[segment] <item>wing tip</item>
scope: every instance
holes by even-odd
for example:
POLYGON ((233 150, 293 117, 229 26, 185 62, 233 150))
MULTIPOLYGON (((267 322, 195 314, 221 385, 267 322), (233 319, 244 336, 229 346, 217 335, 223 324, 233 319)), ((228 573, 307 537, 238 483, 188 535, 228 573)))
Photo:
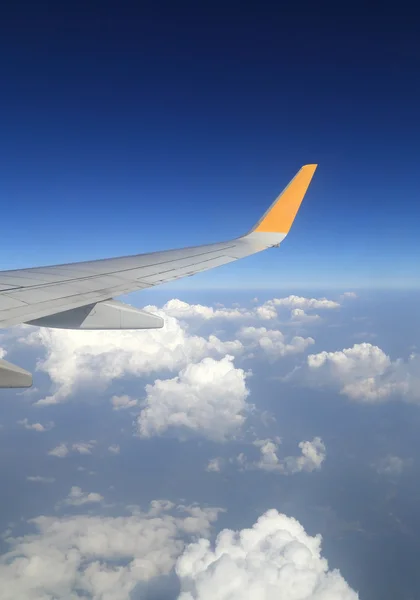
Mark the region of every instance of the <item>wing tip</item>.
POLYGON ((317 162, 303 165, 252 230, 253 232, 270 233, 281 233, 286 235, 289 231, 291 227, 318 165, 317 162))

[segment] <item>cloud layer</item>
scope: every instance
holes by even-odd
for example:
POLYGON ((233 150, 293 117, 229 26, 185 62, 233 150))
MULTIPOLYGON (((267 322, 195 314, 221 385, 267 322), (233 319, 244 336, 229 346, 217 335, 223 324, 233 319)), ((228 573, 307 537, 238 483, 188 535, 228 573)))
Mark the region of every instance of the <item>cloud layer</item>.
MULTIPOLYGON (((0 557, 0 600, 13 600, 20 598, 27 600, 38 600, 86 597, 96 600, 127 600, 136 585, 171 571, 187 540, 196 535, 208 536, 211 525, 216 519, 220 509, 195 506, 177 506, 167 501, 154 501, 146 512, 134 508, 129 516, 107 517, 81 515, 62 517, 41 516, 29 521, 35 529, 34 533, 15 538, 9 536, 10 551, 0 557)), ((87 494, 73 487, 67 504, 79 506, 86 503, 99 501, 96 494, 87 494)))
MULTIPOLYGON (((278 329, 280 313, 284 324, 299 326, 308 326, 320 320, 319 315, 307 313, 316 310, 328 310, 340 308, 339 302, 325 298, 308 298, 292 295, 284 298, 274 298, 247 308, 237 305, 229 308, 221 305, 215 307, 198 304, 190 304, 175 298, 169 301, 161 308, 149 305, 144 308, 163 317, 166 325, 161 329, 137 331, 79 331, 39 328, 23 325, 3 334, 0 338, 7 346, 17 342, 35 348, 42 348, 46 354, 37 360, 37 370, 47 373, 52 383, 52 391, 38 399, 35 404, 39 406, 64 402, 77 393, 101 394, 115 379, 146 376, 152 373, 177 372, 192 363, 197 363, 206 357, 219 358, 227 354, 237 356, 245 352, 244 345, 260 351, 273 360, 289 354, 304 352, 314 342, 313 338, 296 336, 289 339, 278 329), (224 340, 215 335, 204 336, 191 333, 189 324, 193 321, 200 326, 210 321, 228 321, 231 327, 244 322, 249 323, 248 332, 242 331, 242 339, 224 340), (265 328, 256 326, 260 321, 270 321, 275 327, 265 328), (288 313, 289 319, 283 320, 288 313)), ((114 409, 119 410, 127 406, 115 399, 114 409)), ((6 352, 1 348, 0 355, 6 352)))
MULTIPOLYGON (((238 306, 231 308, 220 305, 215 308, 206 305, 196 304, 191 304, 177 299, 173 299, 167 302, 162 308, 165 314, 169 315, 178 319, 189 320, 194 320, 199 319, 207 321, 213 319, 229 320, 252 319, 257 319, 268 320, 277 318, 279 310, 283 309, 292 310, 326 310, 339 308, 340 303, 335 301, 324 298, 319 299, 302 297, 293 295, 283 298, 274 298, 251 308, 245 308, 238 306)), ((154 312, 160 310, 155 306, 150 305, 145 309, 154 312)), ((350 292, 343 295, 343 298, 349 296, 350 292)), ((257 298, 255 303, 258 304, 257 298)))
POLYGON ((161 311, 156 311, 166 318, 164 329, 137 331, 78 331, 47 329, 43 328, 32 331, 25 337, 21 337, 21 342, 27 345, 46 348, 46 357, 38 362, 38 369, 47 373, 55 387, 54 393, 40 400, 38 404, 52 404, 64 401, 72 394, 80 388, 100 391, 106 388, 113 380, 126 376, 138 376, 167 370, 172 371, 177 370, 192 362, 196 362, 207 356, 218 356, 226 354, 235 354, 242 351, 242 345, 238 340, 223 342, 213 334, 206 338, 188 333, 175 318, 166 315, 161 311))
MULTIPOLYGON (((271 600, 357 600, 358 596, 348 585, 337 569, 329 572, 327 560, 321 556, 321 535, 309 536, 299 522, 273 509, 263 514, 251 528, 238 531, 226 529, 219 533, 213 547, 209 539, 212 525, 216 520, 221 508, 203 508, 197 505, 178 505, 166 500, 154 500, 147 511, 132 506, 127 516, 93 516, 84 514, 58 517, 41 516, 29 521, 35 532, 18 537, 8 537, 9 551, 0 558, 0 600, 23 598, 27 600, 45 600, 49 598, 75 598, 80 595, 96 600, 126 600, 138 585, 175 570, 181 585, 179 600, 271 600)), ((73 486, 69 495, 60 507, 70 506, 74 511, 89 504, 100 504, 103 499, 99 493, 85 492, 73 486)))

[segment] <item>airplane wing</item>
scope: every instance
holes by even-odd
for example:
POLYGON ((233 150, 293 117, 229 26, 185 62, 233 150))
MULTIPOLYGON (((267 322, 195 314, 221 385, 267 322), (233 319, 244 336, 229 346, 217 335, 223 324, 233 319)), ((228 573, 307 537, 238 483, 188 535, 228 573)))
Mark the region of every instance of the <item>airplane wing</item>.
MULTIPOLYGON (((0 271, 0 329, 23 323, 27 323, 39 326, 76 329, 142 329, 163 327, 163 321, 160 317, 114 300, 116 296, 158 285, 226 264, 280 244, 288 233, 315 171, 317 165, 304 165, 252 230, 241 237, 225 242, 145 254, 53 266, 4 271, 0 271)), ((18 367, 0 359, 0 387, 29 387, 32 383, 31 374, 18 367)))

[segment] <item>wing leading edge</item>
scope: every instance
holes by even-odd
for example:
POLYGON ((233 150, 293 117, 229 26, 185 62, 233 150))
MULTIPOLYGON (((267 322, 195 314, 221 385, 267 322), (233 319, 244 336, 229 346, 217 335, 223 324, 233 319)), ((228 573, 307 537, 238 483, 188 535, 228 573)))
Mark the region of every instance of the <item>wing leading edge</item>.
MULTIPOLYGON (((159 318, 144 312, 120 303, 111 302, 116 296, 151 287, 220 266, 280 244, 288 233, 316 169, 317 165, 312 164, 303 166, 251 231, 240 237, 227 242, 131 256, 52 266, 0 272, 0 329, 23 323, 52 327, 95 329, 141 328, 162 327, 159 318), (106 306, 98 305, 106 302, 106 306)), ((0 368, 0 387, 3 387, 0 368)))

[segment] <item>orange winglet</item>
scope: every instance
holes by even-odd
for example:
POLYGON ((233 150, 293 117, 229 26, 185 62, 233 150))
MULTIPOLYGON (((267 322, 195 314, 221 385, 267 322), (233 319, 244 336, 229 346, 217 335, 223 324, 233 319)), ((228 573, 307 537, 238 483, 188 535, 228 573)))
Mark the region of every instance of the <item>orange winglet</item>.
POLYGON ((277 233, 288 233, 294 220, 299 208, 318 165, 316 164, 309 164, 302 167, 279 196, 253 229, 254 232, 277 233))

